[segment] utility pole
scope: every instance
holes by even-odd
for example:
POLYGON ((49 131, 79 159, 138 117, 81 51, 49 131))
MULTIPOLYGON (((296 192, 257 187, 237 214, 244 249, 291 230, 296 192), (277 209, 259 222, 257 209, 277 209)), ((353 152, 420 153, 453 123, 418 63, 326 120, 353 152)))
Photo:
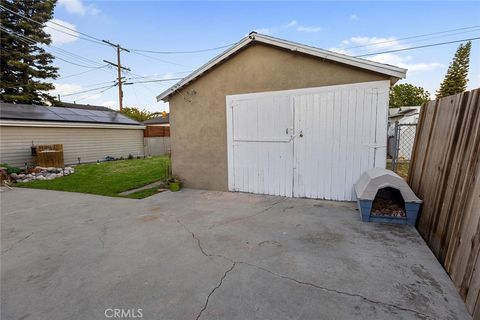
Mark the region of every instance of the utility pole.
POLYGON ((123 69, 128 71, 132 71, 130 69, 122 66, 121 63, 120 58, 120 54, 122 50, 127 52, 131 52, 127 49, 122 47, 118 44, 114 44, 106 40, 102 40, 103 42, 108 44, 114 47, 116 47, 117 53, 117 63, 110 62, 106 60, 102 60, 105 62, 109 64, 117 67, 117 79, 118 83, 119 107, 120 112, 124 111, 123 110, 123 98, 122 83, 122 79, 121 70, 123 69))

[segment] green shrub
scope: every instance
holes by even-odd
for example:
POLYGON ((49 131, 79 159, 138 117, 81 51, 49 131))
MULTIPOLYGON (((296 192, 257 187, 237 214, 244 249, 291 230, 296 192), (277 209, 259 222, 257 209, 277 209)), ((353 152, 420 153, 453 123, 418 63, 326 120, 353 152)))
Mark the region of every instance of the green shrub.
POLYGON ((10 174, 14 173, 18 174, 22 172, 22 169, 21 169, 17 167, 8 167, 7 169, 7 173, 10 174))
POLYGON ((11 166, 5 163, 1 163, 0 165, 1 167, 5 167, 7 170, 7 174, 11 174, 14 173, 18 174, 22 172, 22 169, 21 169, 17 167, 11 166))

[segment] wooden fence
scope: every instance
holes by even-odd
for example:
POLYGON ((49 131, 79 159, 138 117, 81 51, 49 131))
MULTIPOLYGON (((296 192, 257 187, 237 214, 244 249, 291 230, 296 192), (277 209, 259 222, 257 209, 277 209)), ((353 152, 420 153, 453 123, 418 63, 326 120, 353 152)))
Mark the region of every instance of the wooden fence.
POLYGON ((418 125, 408 181, 414 192, 424 201, 418 224, 418 230, 451 277, 461 296, 465 301, 468 309, 475 319, 480 319, 480 182, 480 89, 451 96, 427 103, 422 109, 418 125))
POLYGON ((144 137, 170 137, 170 127, 168 126, 157 126, 147 125, 144 131, 144 137))

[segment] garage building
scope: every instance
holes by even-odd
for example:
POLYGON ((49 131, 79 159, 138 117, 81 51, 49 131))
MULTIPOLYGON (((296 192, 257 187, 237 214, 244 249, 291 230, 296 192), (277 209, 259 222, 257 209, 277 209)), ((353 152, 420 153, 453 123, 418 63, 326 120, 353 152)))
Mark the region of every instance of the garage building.
POLYGON ((120 113, 106 108, 87 105, 70 105, 70 107, 49 107, 33 105, 2 103, 0 105, 0 163, 6 163, 13 166, 22 166, 32 162, 31 145, 63 144, 65 165, 103 160, 106 156, 119 157, 127 157, 130 153, 134 156, 144 156, 143 139, 143 131, 145 127, 140 123, 127 117, 120 113))
POLYGON ((384 167, 386 158, 387 116, 390 86, 406 75, 405 69, 315 48, 253 32, 173 86, 157 96, 157 100, 169 101, 170 110, 172 169, 188 187, 337 200, 354 200, 353 184, 365 170, 375 167, 384 167))

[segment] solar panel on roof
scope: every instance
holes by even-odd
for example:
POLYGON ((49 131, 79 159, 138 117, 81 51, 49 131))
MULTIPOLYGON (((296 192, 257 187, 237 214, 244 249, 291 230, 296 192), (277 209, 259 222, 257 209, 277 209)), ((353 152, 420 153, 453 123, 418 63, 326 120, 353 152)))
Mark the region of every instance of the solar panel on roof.
POLYGON ((7 119, 41 121, 82 122, 91 123, 122 124, 135 125, 139 125, 138 122, 129 118, 124 115, 114 111, 110 111, 88 110, 76 108, 50 107, 31 105, 4 103, 0 103, 0 119, 7 119))
POLYGON ((22 106, 18 107, 14 105, 12 106, 5 106, 1 103, 0 112, 0 117, 7 119, 29 120, 46 121, 60 121, 63 119, 46 108, 44 107, 37 108, 35 107, 22 106))
POLYGON ((96 122, 91 118, 86 116, 80 115, 62 115, 62 118, 65 120, 72 122, 96 122))
POLYGON ((78 115, 82 115, 87 116, 92 115, 88 110, 80 109, 70 109, 72 112, 78 115))
POLYGON ((51 111, 55 111, 53 112, 60 115, 63 114, 75 114, 71 109, 65 108, 56 108, 53 110, 51 111))

